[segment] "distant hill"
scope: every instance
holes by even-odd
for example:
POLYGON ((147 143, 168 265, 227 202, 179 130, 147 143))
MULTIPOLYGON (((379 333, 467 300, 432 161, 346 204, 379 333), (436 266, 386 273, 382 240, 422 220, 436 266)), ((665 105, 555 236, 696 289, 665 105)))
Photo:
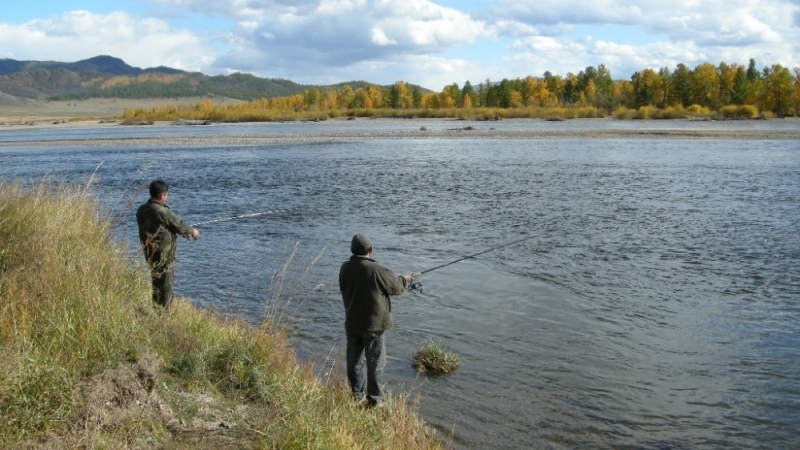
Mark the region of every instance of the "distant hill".
POLYGON ((0 59, 0 76, 10 75, 15 73, 40 69, 51 71, 55 71, 64 70, 74 72, 95 72, 110 75, 137 75, 150 72, 175 74, 184 72, 179 70, 163 67, 148 69, 142 69, 130 66, 121 59, 109 56, 97 56, 88 59, 72 63, 49 61, 19 61, 11 59, 0 59))
POLYGON ((5 106, 32 105, 36 103, 35 101, 27 98, 22 98, 16 97, 0 92, 0 107, 5 106))
POLYGON ((103 55, 72 63, 49 61, 19 61, 11 59, 0 59, 0 92, 11 96, 39 100, 61 100, 98 98, 171 98, 205 96, 224 96, 241 100, 296 95, 312 88, 323 90, 339 88, 346 84, 355 89, 372 84, 364 81, 355 81, 324 86, 302 85, 283 79, 261 78, 248 74, 237 73, 224 76, 212 76, 164 67, 142 69, 130 66, 121 59, 103 55))

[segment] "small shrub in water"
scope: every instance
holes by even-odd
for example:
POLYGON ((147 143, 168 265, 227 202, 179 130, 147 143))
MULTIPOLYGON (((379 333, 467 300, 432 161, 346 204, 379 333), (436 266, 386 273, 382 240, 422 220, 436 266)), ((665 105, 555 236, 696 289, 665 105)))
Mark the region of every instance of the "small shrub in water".
POLYGON ((453 372, 458 368, 460 363, 458 357, 447 348, 439 345, 432 341, 430 341, 417 351, 412 359, 412 364, 419 372, 426 372, 435 375, 445 374, 453 372))

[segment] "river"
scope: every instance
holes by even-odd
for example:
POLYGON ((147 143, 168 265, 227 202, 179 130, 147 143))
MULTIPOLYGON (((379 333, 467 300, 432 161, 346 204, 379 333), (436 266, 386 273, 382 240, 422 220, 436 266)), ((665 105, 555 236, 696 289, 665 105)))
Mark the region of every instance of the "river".
POLYGON ((140 127, 0 131, 0 180, 90 183, 106 214, 119 221, 118 236, 135 247, 134 209, 147 198, 136 190, 150 179, 162 178, 170 184, 170 206, 189 223, 254 213, 262 215, 201 225, 200 242, 181 242, 175 291, 201 306, 236 312, 257 324, 266 310, 280 311, 301 359, 316 364, 321 375, 332 365, 340 371, 344 339, 341 300, 333 285, 354 233, 369 233, 376 249, 374 257, 400 274, 424 270, 520 239, 526 240, 424 274, 422 292, 411 291, 393 299, 395 327, 387 336, 389 392, 420 399, 420 414, 457 448, 624 449, 788 449, 800 446, 800 207, 800 141, 792 139, 591 138, 503 139, 502 130, 539 129, 737 129, 781 130, 798 124, 776 120, 728 123, 597 121, 506 121, 472 126, 496 129, 501 135, 490 138, 366 139, 234 145, 54 145, 48 140, 221 135, 236 133, 299 133, 320 131, 442 128, 454 122, 423 121, 140 127), (431 339, 458 354, 462 367, 446 377, 418 375, 409 364, 412 353, 431 339), (272 302, 270 293, 294 245, 297 250, 284 287, 294 293, 290 302, 272 302))

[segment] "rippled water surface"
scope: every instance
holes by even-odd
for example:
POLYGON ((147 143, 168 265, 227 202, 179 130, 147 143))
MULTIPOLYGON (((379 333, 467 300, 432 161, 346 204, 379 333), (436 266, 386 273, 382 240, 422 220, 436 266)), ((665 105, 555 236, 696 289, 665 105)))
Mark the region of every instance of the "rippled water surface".
MULTIPOLYGON (((459 448, 791 449, 800 443, 800 234, 800 146, 797 141, 691 140, 687 139, 519 140, 490 139, 354 140, 348 143, 182 148, 0 146, 1 179, 86 181, 94 173, 98 198, 110 215, 121 218, 120 236, 135 245, 131 196, 141 183, 160 176, 171 184, 170 205, 189 223, 255 212, 271 212, 260 216, 204 225, 200 243, 181 242, 176 291, 202 305, 241 311, 255 322, 263 315, 272 276, 286 260, 286 248, 298 243, 299 263, 321 254, 289 308, 287 321, 301 357, 323 368, 342 357, 343 310, 336 290, 313 291, 316 285, 334 283, 354 232, 372 235, 377 259, 400 273, 420 271, 523 238, 528 240, 423 275, 423 292, 410 292, 394 299, 395 327, 387 337, 389 390, 420 395, 421 413, 459 448), (432 338, 460 355, 462 367, 443 378, 419 377, 410 366, 411 353, 432 338)), ((228 133, 242 128, 216 126, 199 129, 151 128, 141 133, 228 133)), ((299 125, 252 126, 252 132, 298 132, 299 125)), ((0 133, 7 143, 41 138, 28 131, 0 133)), ((111 137, 135 133, 122 127, 103 131, 111 137)), ((535 126, 593 127, 586 121, 535 126)), ((419 127, 419 122, 400 122, 391 127, 419 127)), ((615 127, 638 127, 642 123, 614 122, 615 127)), ((304 125, 309 131, 342 125, 304 125)), ((771 127, 765 122, 738 126, 771 127)), ((657 126, 683 127, 682 121, 657 126)))

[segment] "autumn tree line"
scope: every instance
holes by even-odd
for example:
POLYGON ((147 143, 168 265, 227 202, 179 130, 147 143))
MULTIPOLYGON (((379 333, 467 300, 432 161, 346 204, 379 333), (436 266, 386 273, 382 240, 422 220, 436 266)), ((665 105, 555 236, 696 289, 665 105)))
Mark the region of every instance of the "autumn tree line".
POLYGON ((354 89, 349 85, 327 90, 312 88, 295 95, 259 99, 239 104, 217 107, 209 99, 190 108, 169 106, 147 110, 126 110, 125 119, 165 120, 179 117, 216 120, 270 120, 287 117, 287 113, 296 117, 334 117, 338 115, 369 116, 376 115, 476 117, 475 110, 487 117, 557 116, 562 117, 602 117, 611 115, 622 118, 675 118, 690 115, 719 115, 729 117, 752 117, 763 115, 775 117, 796 116, 800 113, 800 68, 795 68, 794 73, 778 64, 759 69, 751 58, 747 66, 723 63, 715 66, 707 62, 691 68, 681 63, 674 68, 646 69, 634 73, 629 80, 614 80, 608 68, 603 64, 563 76, 545 72, 541 78, 531 76, 494 82, 488 79, 476 85, 466 82, 461 87, 456 83, 446 86, 439 92, 426 92, 403 81, 398 81, 391 86, 365 85, 354 89))

